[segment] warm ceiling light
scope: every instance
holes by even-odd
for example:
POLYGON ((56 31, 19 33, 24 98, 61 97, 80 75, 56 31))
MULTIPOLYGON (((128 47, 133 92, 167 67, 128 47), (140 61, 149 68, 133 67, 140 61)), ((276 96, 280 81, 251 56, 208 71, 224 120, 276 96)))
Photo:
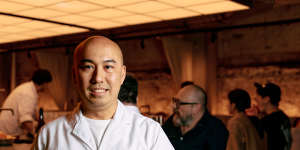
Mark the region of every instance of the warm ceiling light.
POLYGON ((11 33, 17 33, 27 31, 32 29, 30 29, 25 27, 15 26, 4 26, 6 27, 1 27, 0 30, 0 32, 11 33))
POLYGON ((87 29, 83 29, 69 26, 62 26, 60 27, 50 28, 43 30, 47 32, 52 32, 57 33, 57 35, 67 34, 74 33, 85 32, 89 31, 87 29))
POLYGON ((8 39, 0 38, 0 43, 6 43, 14 41, 15 40, 8 39))
POLYGON ((190 6, 201 4, 206 4, 219 1, 224 1, 222 0, 156 0, 158 1, 167 3, 173 5, 181 7, 190 6))
POLYGON ((28 5, 37 6, 43 6, 52 4, 64 1, 65 0, 9 0, 12 1, 20 3, 23 3, 28 5))
POLYGON ((244 10, 249 9, 249 7, 245 5, 240 4, 236 2, 230 1, 221 1, 223 2, 218 2, 202 5, 198 5, 190 7, 186 7, 189 9, 199 12, 199 13, 207 15, 212 14, 228 12, 233 11, 244 10))
MULTIPOLYGON (((158 21, 189 17, 201 15, 206 15, 240 10, 249 9, 249 7, 230 0, 109 0, 29 0, 0 0, 0 12, 4 12, 9 13, 36 18, 40 18, 69 24, 73 24, 98 29, 104 29, 129 25, 154 22, 158 21)), ((0 43, 16 41, 43 37, 56 36, 81 32, 85 32, 90 31, 86 29, 40 21, 36 21, 15 17, 0 15, 0 43)))
POLYGON ((157 2, 153 1, 145 1, 147 2, 143 2, 135 4, 123 6, 117 7, 120 9, 132 12, 139 13, 154 12, 158 10, 162 10, 166 9, 173 8, 172 6, 157 2))
POLYGON ((48 6, 44 8, 47 8, 52 9, 64 12, 75 13, 88 11, 95 10, 103 8, 104 7, 98 6, 100 5, 95 5, 81 1, 64 1, 66 2, 61 2, 54 5, 48 6))
POLYGON ((87 1, 98 4, 105 6, 114 7, 124 5, 132 4, 145 1, 146 0, 85 0, 83 1, 87 1))
POLYGON ((29 21, 28 19, 25 19, 17 17, 13 17, 4 15, 0 15, 0 20, 1 20, 0 24, 3 25, 9 25, 22 23, 26 22, 30 22, 29 21))
POLYGON ((32 9, 23 11, 19 11, 14 14, 16 14, 20 15, 25 16, 36 18, 41 18, 45 19, 49 18, 54 17, 65 15, 67 14, 65 13, 53 10, 42 8, 34 8, 36 9, 32 9))
POLYGON ((91 18, 78 15, 69 15, 65 16, 52 18, 50 20, 61 22, 72 24, 83 22, 88 21, 94 20, 94 18, 91 18))
POLYGON ((159 21, 159 19, 158 18, 150 17, 142 15, 132 15, 134 16, 129 16, 118 18, 112 19, 112 20, 124 23, 125 24, 131 25, 134 24, 148 23, 151 22, 159 21))
POLYGON ((89 16, 97 18, 113 18, 126 16, 131 15, 133 14, 125 11, 123 11, 119 10, 110 8, 106 8, 108 9, 104 9, 95 11, 90 11, 85 13, 81 13, 81 15, 89 16))
POLYGON ((187 17, 196 16, 200 14, 192 11, 191 11, 180 8, 176 8, 174 9, 165 10, 161 11, 148 13, 148 15, 160 18, 165 20, 172 19, 183 18, 187 17))
POLYGON ((0 10, 2 12, 13 12, 23 10, 33 8, 30 6, 17 3, 4 1, 0 1, 0 7, 1 5, 0 10))
POLYGON ((0 33, 0 38, 3 38, 3 35, 7 35, 9 33, 1 32, 0 33))
POLYGON ((35 38, 46 37, 54 36, 58 34, 54 32, 49 32, 42 30, 30 30, 30 31, 19 33, 25 35, 29 35, 35 38))
POLYGON ((88 22, 80 23, 77 25, 86 26, 91 28, 100 29, 105 29, 109 28, 118 27, 125 25, 125 24, 113 22, 104 20, 98 20, 100 19, 88 22))
POLYGON ((5 36, 5 39, 10 39, 16 41, 27 40, 35 38, 29 35, 20 34, 16 33, 17 34, 10 34, 5 36))
POLYGON ((31 22, 21 23, 23 24, 19 24, 15 27, 23 27, 33 29, 40 29, 49 28, 58 27, 62 25, 59 25, 52 23, 37 21, 29 21, 31 22))

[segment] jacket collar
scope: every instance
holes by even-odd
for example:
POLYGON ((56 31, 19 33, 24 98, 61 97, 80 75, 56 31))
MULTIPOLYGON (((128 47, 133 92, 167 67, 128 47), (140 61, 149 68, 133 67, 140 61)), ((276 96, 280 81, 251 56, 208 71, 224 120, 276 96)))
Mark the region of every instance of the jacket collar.
MULTIPOLYGON (((82 112, 80 109, 80 105, 74 109, 74 111, 68 117, 68 121, 72 128, 72 134, 78 137, 92 149, 97 149, 94 144, 92 139, 93 137, 91 132, 88 127, 89 126, 87 122, 83 116, 82 112)), ((108 136, 110 136, 109 137, 117 131, 116 129, 121 129, 121 127, 119 126, 126 125, 130 125, 131 123, 130 121, 131 119, 127 117, 132 115, 125 115, 129 113, 130 113, 120 101, 118 101, 118 105, 115 113, 110 123, 107 128, 106 132, 104 134, 100 148, 101 149, 106 149, 105 147, 110 143, 108 138, 104 138, 108 136)))

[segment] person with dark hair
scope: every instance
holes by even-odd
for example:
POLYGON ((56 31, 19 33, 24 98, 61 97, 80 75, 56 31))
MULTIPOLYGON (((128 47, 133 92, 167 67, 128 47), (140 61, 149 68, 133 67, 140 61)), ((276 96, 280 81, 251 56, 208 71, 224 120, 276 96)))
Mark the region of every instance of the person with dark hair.
POLYGON ((288 117, 284 112, 279 109, 279 103, 281 99, 281 90, 279 86, 273 83, 269 82, 267 84, 263 85, 256 83, 254 84, 257 89, 256 88, 257 97, 256 95, 256 100, 258 104, 259 109, 261 113, 265 114, 266 115, 262 117, 262 123, 265 130, 267 134, 268 144, 268 150, 290 150, 292 141, 291 134, 291 126, 290 121, 288 117))
POLYGON ((45 84, 43 83, 48 83, 52 81, 52 77, 49 71, 44 69, 39 69, 35 71, 32 77, 32 80, 35 84, 40 85, 45 84))
POLYGON ((2 108, 9 108, 13 109, 13 113, 6 111, 1 112, 0 117, 0 131, 13 136, 32 135, 34 134, 34 127, 33 123, 36 119, 36 112, 38 100, 40 92, 44 91, 47 87, 48 83, 52 81, 51 73, 47 70, 43 69, 38 69, 33 73, 32 80, 24 83, 16 87, 8 96, 4 102, 2 108))
POLYGON ((251 102, 249 94, 244 90, 240 89, 236 89, 228 93, 228 98, 230 102, 230 112, 234 116, 229 120, 227 124, 227 128, 229 131, 229 137, 226 150, 265 150, 266 148, 265 139, 264 141, 265 136, 259 134, 258 130, 248 116, 246 116, 245 111, 246 109, 250 108, 251 104, 251 102))
POLYGON ((206 150, 225 150, 228 137, 228 132, 225 126, 222 121, 211 115, 208 111, 206 107, 206 103, 207 97, 206 92, 200 87, 194 84, 189 85, 179 90, 179 91, 173 99, 174 107, 174 113, 166 122, 163 126, 163 128, 170 140, 176 150, 197 150, 201 149, 206 150))
POLYGON ((133 77, 129 75, 126 75, 126 77, 122 85, 121 86, 118 96, 118 98, 126 107, 127 108, 135 112, 140 113, 140 112, 137 106, 136 107, 137 102, 138 88, 138 84, 137 80, 133 77))

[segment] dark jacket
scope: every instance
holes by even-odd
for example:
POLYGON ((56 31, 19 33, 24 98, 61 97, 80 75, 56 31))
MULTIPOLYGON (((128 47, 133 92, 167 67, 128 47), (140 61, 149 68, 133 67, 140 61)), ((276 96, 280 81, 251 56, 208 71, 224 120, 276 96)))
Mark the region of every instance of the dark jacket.
POLYGON ((291 128, 290 121, 288 117, 285 113, 281 111, 276 111, 278 112, 274 112, 262 118, 262 123, 265 130, 267 134, 268 144, 268 149, 271 150, 290 150, 292 141, 291 134, 291 128))
POLYGON ((163 126, 163 128, 169 139, 173 145, 175 149, 176 150, 225 150, 228 137, 228 131, 222 121, 211 115, 207 112, 206 111, 201 119, 194 128, 186 133, 183 136, 179 127, 175 127, 172 122, 173 116, 170 117, 163 126))

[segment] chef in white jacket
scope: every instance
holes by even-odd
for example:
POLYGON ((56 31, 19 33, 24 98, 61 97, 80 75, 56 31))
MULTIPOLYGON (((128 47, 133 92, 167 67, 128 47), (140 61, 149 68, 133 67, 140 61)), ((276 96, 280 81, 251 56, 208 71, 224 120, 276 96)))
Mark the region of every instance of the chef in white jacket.
POLYGON ((73 70, 73 76, 76 87, 81 99, 81 104, 74 112, 66 116, 61 117, 42 128, 34 144, 33 149, 38 150, 126 150, 172 150, 174 149, 158 123, 137 113, 126 109, 122 103, 117 100, 120 87, 126 75, 126 68, 123 64, 123 56, 120 48, 116 43, 105 37, 101 36, 93 36, 80 43, 76 48, 74 53, 73 70))

